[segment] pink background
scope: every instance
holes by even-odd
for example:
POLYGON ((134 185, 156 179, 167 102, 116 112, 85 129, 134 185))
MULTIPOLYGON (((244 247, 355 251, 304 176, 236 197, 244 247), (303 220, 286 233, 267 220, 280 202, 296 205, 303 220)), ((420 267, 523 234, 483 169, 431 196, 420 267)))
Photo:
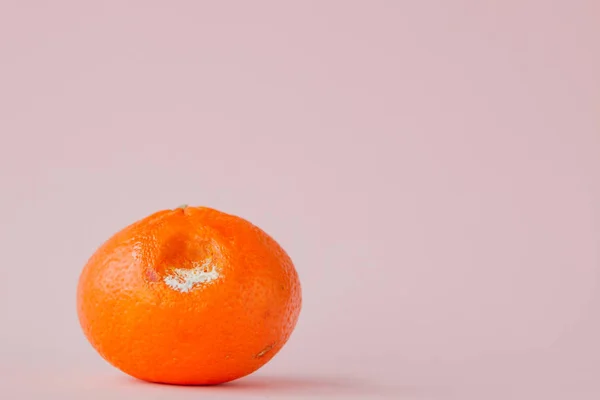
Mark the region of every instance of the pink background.
POLYGON ((559 399, 600 399, 600 33, 600 4, 596 1, 209 1, 37 1, 2 1, 0 7, 0 254, 0 398, 220 398, 559 399), (83 338, 75 313, 75 288, 80 270, 95 248, 118 229, 152 212, 184 203, 210 206, 245 217, 272 234, 292 255, 304 285, 304 307, 296 330, 284 350, 257 374, 221 388, 181 388, 146 384, 129 379, 102 361, 83 338))

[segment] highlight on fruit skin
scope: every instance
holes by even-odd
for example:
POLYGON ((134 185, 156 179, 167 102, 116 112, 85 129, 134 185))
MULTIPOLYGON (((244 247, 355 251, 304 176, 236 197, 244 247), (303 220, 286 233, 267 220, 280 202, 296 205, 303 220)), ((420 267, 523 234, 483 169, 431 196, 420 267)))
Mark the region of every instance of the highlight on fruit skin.
POLYGON ((290 257, 271 236, 245 219, 210 208, 184 205, 175 209, 159 211, 127 226, 112 236, 96 250, 82 270, 77 287, 77 312, 83 332, 94 349, 108 362, 125 373, 144 381, 188 385, 218 384, 240 378, 257 370, 274 357, 287 342, 298 321, 302 303, 299 277, 290 257))

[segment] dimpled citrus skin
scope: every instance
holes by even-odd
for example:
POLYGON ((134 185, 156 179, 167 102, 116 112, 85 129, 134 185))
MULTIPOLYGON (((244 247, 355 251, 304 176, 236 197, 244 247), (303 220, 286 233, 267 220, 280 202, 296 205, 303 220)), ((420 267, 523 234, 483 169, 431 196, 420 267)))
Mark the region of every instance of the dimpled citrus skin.
POLYGON ((77 290, 77 308, 80 324, 89 342, 105 360, 127 374, 146 381, 176 384, 217 384, 237 379, 253 372, 270 360, 288 340, 297 322, 301 307, 301 288, 297 273, 289 256, 268 234, 244 219, 205 207, 182 207, 174 210, 159 211, 123 229, 108 240, 92 255, 81 274, 77 290))

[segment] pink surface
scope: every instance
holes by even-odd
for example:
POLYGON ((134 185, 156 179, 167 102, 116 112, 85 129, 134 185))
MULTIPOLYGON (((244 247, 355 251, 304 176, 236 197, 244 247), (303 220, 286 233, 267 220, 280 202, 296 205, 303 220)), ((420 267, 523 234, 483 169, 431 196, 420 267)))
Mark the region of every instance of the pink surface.
POLYGON ((0 7, 0 233, 2 260, 0 270, 0 398, 78 398, 215 398, 600 399, 600 299, 598 285, 600 262, 600 4, 595 1, 497 1, 432 1, 160 2, 156 1, 48 2, 2 1, 0 7), (304 285, 304 306, 297 329, 283 351, 256 375, 219 388, 183 388, 145 384, 128 378, 103 362, 81 335, 75 312, 75 287, 81 267, 98 245, 119 228, 152 212, 184 203, 210 206, 245 217, 271 233, 292 255, 304 285))

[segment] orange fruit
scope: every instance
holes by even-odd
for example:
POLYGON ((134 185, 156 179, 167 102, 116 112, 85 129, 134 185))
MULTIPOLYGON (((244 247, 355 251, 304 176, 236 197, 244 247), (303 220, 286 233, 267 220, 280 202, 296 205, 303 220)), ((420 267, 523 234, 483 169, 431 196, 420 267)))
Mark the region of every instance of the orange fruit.
POLYGON ((244 219, 209 208, 183 206, 177 209, 159 211, 121 230, 99 247, 82 270, 77 289, 77 308, 80 324, 86 337, 99 354, 113 366, 138 379, 155 382, 177 384, 217 384, 237 379, 253 372, 269 361, 288 340, 297 322, 301 307, 301 289, 298 275, 290 258, 275 240, 262 230, 244 219))

